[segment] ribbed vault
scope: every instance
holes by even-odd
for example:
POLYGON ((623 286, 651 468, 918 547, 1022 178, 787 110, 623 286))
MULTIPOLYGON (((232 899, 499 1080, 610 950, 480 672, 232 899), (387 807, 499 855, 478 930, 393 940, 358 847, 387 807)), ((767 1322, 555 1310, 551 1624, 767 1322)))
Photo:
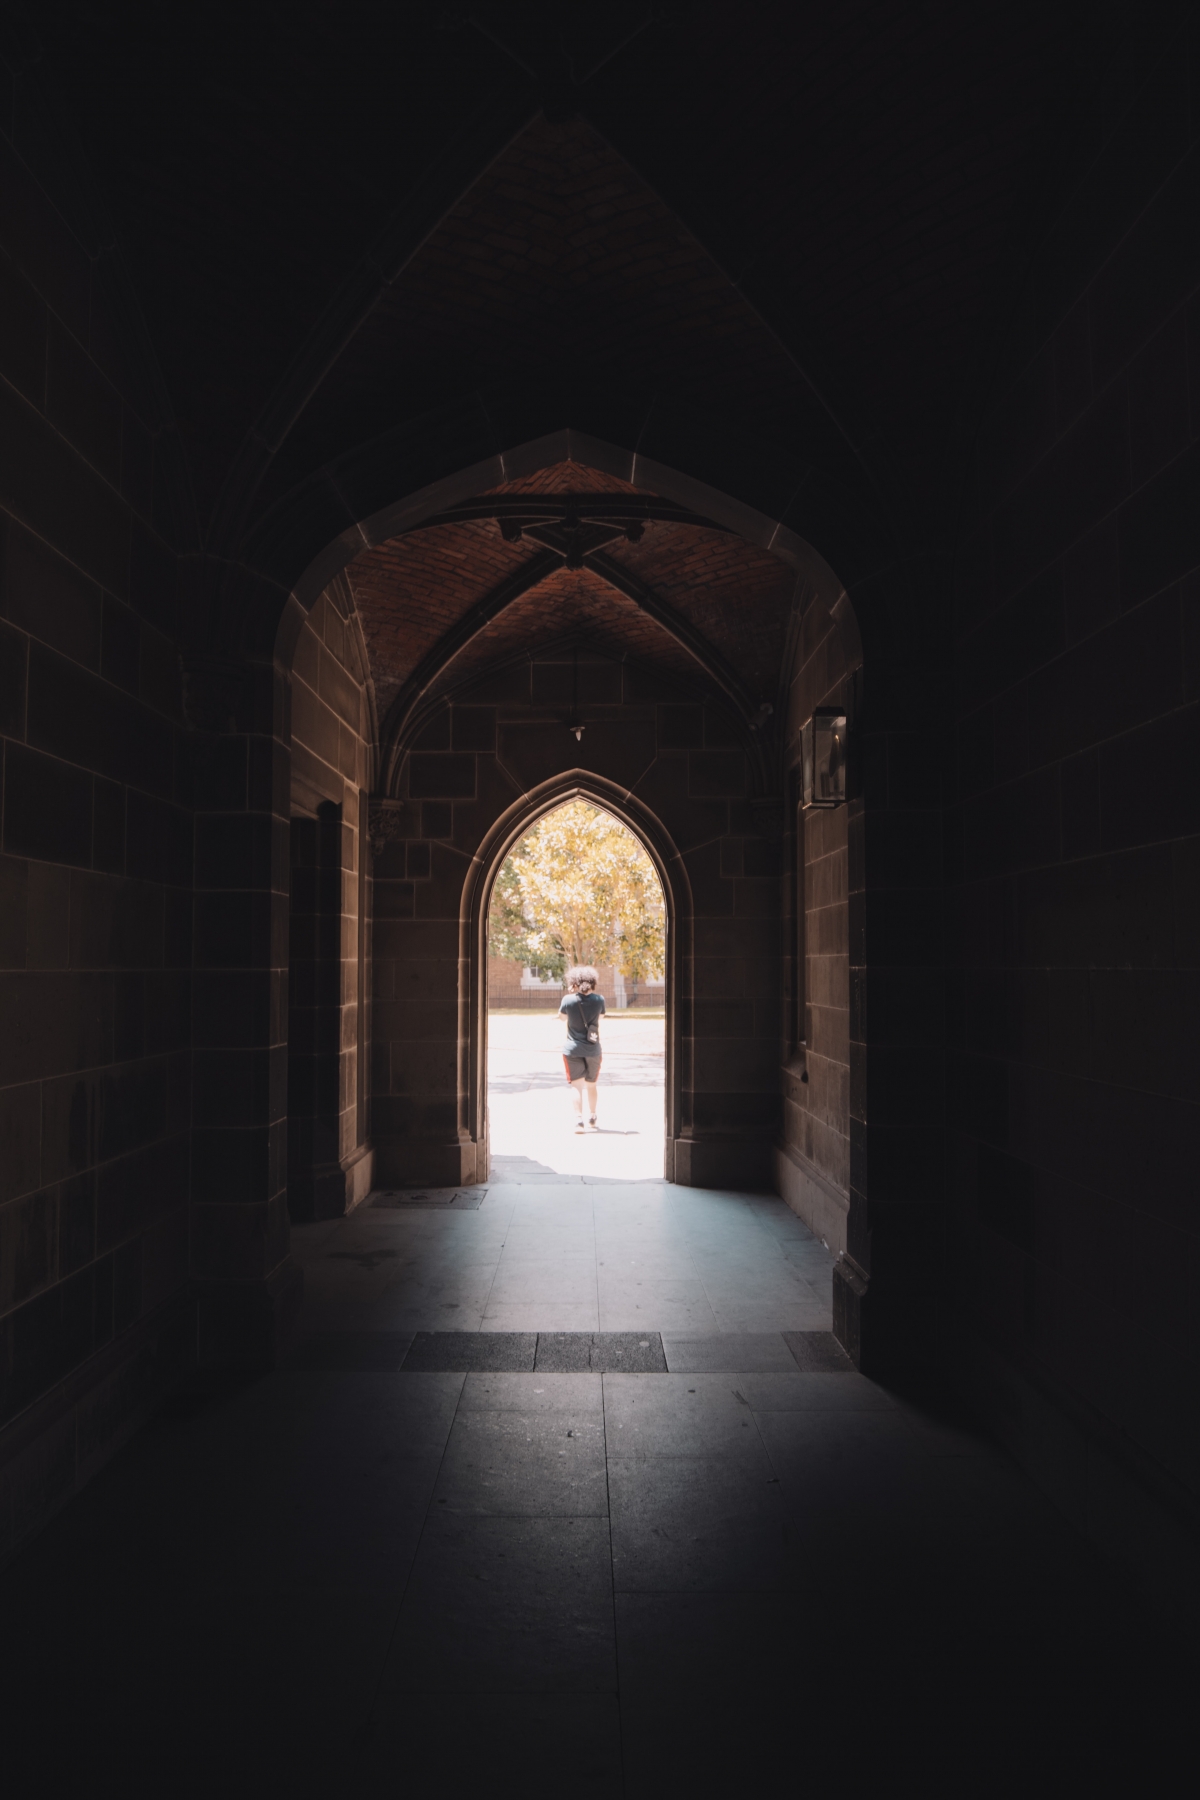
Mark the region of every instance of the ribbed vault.
POLYGON ((836 461, 846 447, 803 371, 702 245, 618 152, 584 119, 554 122, 538 116, 470 186, 361 320, 299 418, 272 481, 388 429, 394 422, 495 381, 499 369, 518 382, 570 379, 627 391, 693 393, 702 378, 705 410, 719 410, 779 436, 800 437, 836 461))
POLYGON ((740 717, 745 730, 763 731, 776 709, 796 589, 795 571, 719 525, 661 497, 569 461, 460 503, 364 553, 346 572, 369 651, 384 743, 399 742, 433 696, 465 683, 485 667, 560 640, 584 637, 613 656, 658 668, 698 695, 718 697, 740 717))

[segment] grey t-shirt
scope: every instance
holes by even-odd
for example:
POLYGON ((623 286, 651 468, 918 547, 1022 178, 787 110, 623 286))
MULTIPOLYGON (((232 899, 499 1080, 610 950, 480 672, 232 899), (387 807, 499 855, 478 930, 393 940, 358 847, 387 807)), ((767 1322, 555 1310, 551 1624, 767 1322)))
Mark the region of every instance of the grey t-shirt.
POLYGON ((597 993, 587 995, 569 994, 563 997, 559 1012, 565 1017, 568 1035, 564 1048, 565 1055, 600 1054, 598 1031, 599 1020, 606 1010, 603 996, 597 993), (596 1033, 595 1038, 588 1038, 591 1031, 596 1033))

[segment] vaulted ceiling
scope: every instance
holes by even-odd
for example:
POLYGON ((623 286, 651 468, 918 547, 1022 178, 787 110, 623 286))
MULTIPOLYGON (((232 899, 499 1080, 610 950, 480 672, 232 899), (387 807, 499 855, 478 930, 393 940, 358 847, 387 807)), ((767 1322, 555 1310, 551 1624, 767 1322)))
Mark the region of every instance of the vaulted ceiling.
POLYGON ((798 365, 714 260, 622 157, 582 118, 552 124, 538 115, 478 178, 365 317, 299 422, 283 460, 298 473, 320 454, 372 437, 402 416, 493 383, 544 378, 546 372, 638 392, 657 387, 684 393, 702 379, 705 406, 756 424, 774 438, 785 438, 803 419, 806 436, 839 450, 838 437, 798 365))
MULTIPOLYGON (((952 532, 966 451, 1000 358, 1013 297, 1056 194, 1096 133, 1096 110, 1137 15, 1133 5, 863 0, 822 8, 712 0, 694 7, 326 4, 95 7, 91 0, 41 0, 29 13, 40 77, 72 118, 142 310, 186 463, 192 546, 263 569, 272 520, 309 515, 307 556, 421 481, 368 499, 358 475, 390 433, 436 442, 443 418, 469 410, 485 456, 571 425, 634 450, 666 415, 674 444, 707 443, 707 482, 734 492, 769 468, 774 511, 849 578, 857 540, 939 542, 952 532)), ((572 463, 418 522, 357 558, 348 573, 370 652, 380 713, 398 716, 488 661, 574 631, 725 697, 748 722, 776 703, 796 593, 795 571, 704 516, 572 463)), ((286 587, 299 572, 284 558, 269 572, 286 587)))
POLYGON ((749 723, 766 719, 777 704, 798 577, 789 566, 714 523, 654 494, 568 459, 523 480, 503 484, 376 546, 351 563, 347 576, 366 639, 380 718, 393 735, 425 700, 506 659, 573 636, 616 655, 672 671, 685 687, 721 698, 749 723))
POLYGON ((706 0, 692 7, 503 5, 294 4, 96 7, 91 0, 35 0, 26 8, 43 75, 74 118, 133 279, 186 448, 201 531, 221 511, 240 520, 358 440, 456 397, 509 384, 599 384, 687 403, 791 457, 798 482, 865 475, 899 514, 953 482, 1031 244, 1092 123, 1081 98, 1104 96, 1096 70, 1116 63, 1139 12, 1132 5, 863 0, 822 8, 706 0))

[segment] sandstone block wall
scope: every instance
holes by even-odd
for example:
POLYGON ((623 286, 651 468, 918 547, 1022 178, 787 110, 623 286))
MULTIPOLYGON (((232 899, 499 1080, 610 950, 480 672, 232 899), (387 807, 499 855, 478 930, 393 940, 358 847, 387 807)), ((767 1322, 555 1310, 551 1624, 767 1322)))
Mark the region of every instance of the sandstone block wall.
POLYGON ((1195 226, 1200 170, 1195 88, 1188 89, 1186 44, 1165 44, 1139 90, 1113 107, 1104 154, 1061 195, 1056 221, 1024 293, 976 463, 970 522, 955 589, 957 790, 950 800, 949 1231, 980 1362, 979 1389, 997 1426, 1079 1521, 1107 1521, 1115 1542, 1134 1483, 1145 1482, 1192 1521, 1200 1473, 1200 1420, 1190 1397, 1199 1344, 1192 1286, 1197 1265, 1198 1002, 1200 933, 1200 238, 1195 226))
POLYGON ((101 229, 81 204, 63 221, 65 168, 52 198, 10 132, 11 106, 0 125, 0 809, 0 1429, 20 1417, 0 1456, 0 1552, 63 1501, 143 1414, 163 1371, 181 1367, 193 1350, 187 1303, 190 1126, 206 1086, 192 1092, 190 975, 194 888, 208 878, 210 844, 192 838, 192 769, 184 727, 175 560, 165 539, 170 530, 170 449, 152 387, 136 356, 101 229))
POLYGON ((457 1181, 483 1172, 482 1112, 471 1097, 469 1011, 480 953, 467 908, 473 862, 503 819, 527 823, 551 786, 574 780, 603 805, 605 795, 654 821, 672 859, 666 875, 673 899, 674 973, 670 984, 668 1160, 677 1179, 758 1185, 767 1180, 779 1111, 777 1061, 781 981, 777 927, 780 842, 753 804, 747 760, 731 720, 719 707, 690 702, 661 678, 594 654, 580 667, 589 699, 587 727, 579 744, 543 696, 567 691, 569 664, 536 655, 476 682, 437 709, 400 765, 397 799, 404 824, 375 861, 373 1130, 380 1180, 457 1181))
POLYGON ((805 607, 797 643, 786 727, 789 772, 786 805, 788 879, 783 894, 784 969, 788 1005, 781 1044, 782 1132, 775 1168, 779 1190, 799 1214, 837 1253, 846 1250, 850 1185, 849 812, 861 812, 858 769, 853 770, 847 804, 828 810, 802 808, 799 731, 818 706, 844 706, 857 731, 855 675, 859 658, 849 649, 828 609, 814 598, 805 607))
POLYGON ((288 1205, 293 1221, 340 1214, 370 1191, 372 1172, 369 1148, 369 932, 365 821, 376 750, 369 677, 357 621, 337 583, 313 607, 297 638, 290 671, 291 783, 288 1038, 288 1205))

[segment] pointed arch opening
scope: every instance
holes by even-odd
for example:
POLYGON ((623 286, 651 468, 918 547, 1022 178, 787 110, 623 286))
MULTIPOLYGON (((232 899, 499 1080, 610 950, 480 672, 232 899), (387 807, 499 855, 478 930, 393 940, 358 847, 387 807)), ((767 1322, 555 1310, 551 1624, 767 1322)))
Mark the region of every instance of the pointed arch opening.
MULTIPOLYGON (((471 870, 465 897, 467 1026, 471 1049, 467 1089, 467 1127, 494 1179, 588 1178, 620 1181, 674 1179, 678 1135, 681 1014, 678 997, 681 942, 687 940, 686 870, 662 823, 611 784, 576 769, 530 793, 498 820, 471 870), (575 1144, 565 1061, 567 1024, 557 1018, 565 969, 579 960, 598 966, 607 1017, 598 1029, 606 1058, 604 1112, 595 1143, 575 1144), (587 814, 606 838, 605 861, 620 856, 625 838, 635 882, 644 873, 652 901, 662 909, 657 942, 641 944, 639 954, 625 955, 614 939, 632 923, 599 904, 589 918, 571 918, 574 908, 592 875, 555 903, 555 867, 586 857, 587 814), (496 949, 522 947, 497 929, 498 890, 523 849, 558 819, 561 836, 531 870, 521 897, 532 932, 524 937, 540 967, 537 975, 495 955, 496 949), (620 962, 640 967, 628 986, 620 962)), ((586 1137, 590 1092, 579 1093, 586 1137)))

